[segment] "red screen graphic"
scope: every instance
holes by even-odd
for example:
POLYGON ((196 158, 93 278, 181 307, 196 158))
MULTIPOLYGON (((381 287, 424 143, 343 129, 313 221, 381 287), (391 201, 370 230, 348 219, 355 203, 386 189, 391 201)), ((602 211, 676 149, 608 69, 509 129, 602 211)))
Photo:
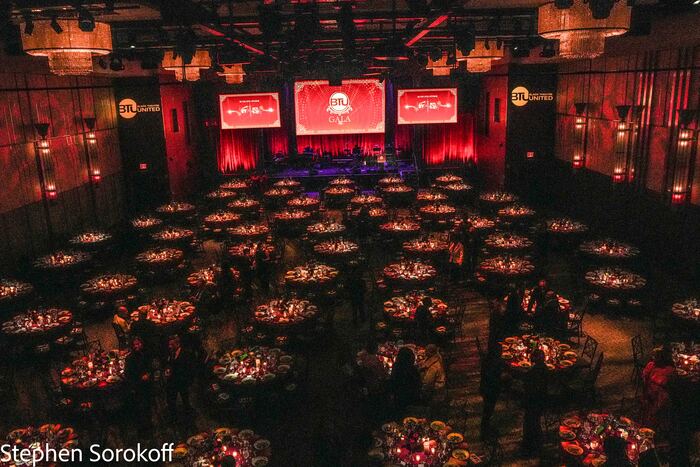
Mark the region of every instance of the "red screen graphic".
POLYGON ((421 124, 444 123, 457 123, 457 88, 442 88, 440 89, 412 89, 398 90, 397 121, 398 124, 421 124))
POLYGON ((250 94, 236 94, 220 95, 221 129, 237 129, 281 127, 280 117, 279 98, 279 93, 252 93, 250 94))
POLYGON ((385 100, 384 83, 374 79, 358 79, 356 80, 344 80, 341 86, 330 86, 328 81, 300 81, 295 83, 295 97, 296 131, 297 135, 310 135, 364 133, 383 133, 385 129, 385 100))

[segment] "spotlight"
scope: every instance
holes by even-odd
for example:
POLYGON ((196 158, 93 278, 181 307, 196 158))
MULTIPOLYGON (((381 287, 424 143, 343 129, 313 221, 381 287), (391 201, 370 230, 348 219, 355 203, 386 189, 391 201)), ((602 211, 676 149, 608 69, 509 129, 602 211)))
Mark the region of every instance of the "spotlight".
POLYGON ((555 56, 556 55, 556 51, 554 41, 544 41, 541 52, 540 53, 540 57, 546 58, 550 58, 555 56))
POLYGON ((418 65, 422 68, 426 67, 428 63, 428 56, 424 53, 419 53, 415 55, 415 60, 418 65))
POLYGON ((109 66, 110 70, 115 71, 121 71, 125 69, 125 67, 120 57, 115 55, 112 55, 109 66))
POLYGON ((442 57, 442 50, 438 48, 434 48, 429 51, 429 55, 430 60, 434 62, 439 61, 442 57))
POLYGON ((94 31, 95 25, 95 20, 93 16, 85 7, 79 6, 78 9, 78 22, 80 30, 84 32, 90 32, 94 31))
POLYGON ((31 36, 33 32, 34 28, 33 19, 31 13, 27 11, 23 11, 22 14, 23 20, 25 24, 24 27, 24 34, 31 36))
POLYGON ((474 30, 474 25, 470 24, 460 33, 455 36, 455 43, 457 48, 462 54, 466 56, 474 49, 476 41, 474 30))
POLYGON ((62 33, 63 29, 59 23, 57 17, 54 15, 51 19, 50 25, 54 31, 58 34, 62 33))
POLYGON ((446 62, 447 67, 448 66, 453 66, 457 64, 456 55, 454 51, 449 51, 448 54, 446 62))
POLYGON ((486 39, 485 39, 484 43, 484 47, 486 50, 490 50, 490 42, 488 38, 486 39))

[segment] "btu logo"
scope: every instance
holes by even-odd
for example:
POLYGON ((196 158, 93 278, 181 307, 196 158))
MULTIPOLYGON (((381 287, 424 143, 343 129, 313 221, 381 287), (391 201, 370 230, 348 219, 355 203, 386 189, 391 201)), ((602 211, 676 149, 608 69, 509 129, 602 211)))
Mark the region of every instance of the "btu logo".
POLYGON ((518 86, 512 90, 511 95, 511 100, 514 105, 519 107, 524 106, 529 102, 529 93, 528 89, 522 86, 518 86))
POLYGON ((136 102, 132 99, 127 98, 121 100, 118 105, 119 115, 124 118, 129 119, 133 118, 138 113, 136 102))
POLYGON ((350 122, 349 116, 344 117, 342 116, 349 113, 353 110, 350 105, 350 101, 347 95, 342 92, 335 92, 330 96, 327 111, 330 114, 329 121, 341 125, 344 123, 350 122))

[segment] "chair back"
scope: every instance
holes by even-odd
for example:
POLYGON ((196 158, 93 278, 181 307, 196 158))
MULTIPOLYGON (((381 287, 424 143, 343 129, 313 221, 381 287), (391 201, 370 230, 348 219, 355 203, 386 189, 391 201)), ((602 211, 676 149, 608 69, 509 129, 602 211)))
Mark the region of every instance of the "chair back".
POLYGON ((597 349, 598 343, 592 336, 588 336, 582 350, 581 356, 587 360, 592 363, 594 359, 597 349))
POLYGON ((604 358, 604 352, 601 352, 598 357, 590 373, 590 383, 593 388, 595 385, 599 376, 604 358))
POLYGON ((644 353, 643 345, 641 335, 637 334, 631 340, 633 359, 635 367, 641 367, 644 353))

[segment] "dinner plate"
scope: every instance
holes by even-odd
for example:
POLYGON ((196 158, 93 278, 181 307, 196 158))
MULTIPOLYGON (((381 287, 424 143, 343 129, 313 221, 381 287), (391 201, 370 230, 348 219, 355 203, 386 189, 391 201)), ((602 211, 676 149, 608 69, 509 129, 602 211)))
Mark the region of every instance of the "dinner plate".
POLYGON ((253 466, 254 467, 264 467, 268 465, 269 460, 267 457, 263 456, 260 456, 253 458, 251 462, 253 466))
POLYGON ((446 424, 441 421, 438 420, 431 422, 430 427, 435 431, 442 431, 446 428, 446 424))
POLYGON ((453 444, 458 444, 462 442, 463 442, 464 438, 462 434, 458 433, 454 432, 456 433, 451 433, 447 435, 447 441, 453 444))
POLYGON ((451 455, 456 459, 461 461, 465 461, 469 459, 469 453, 467 450, 463 449, 457 449, 453 450, 451 455))
POLYGON ((254 446, 255 450, 260 451, 264 450, 269 448, 271 444, 269 440, 265 439, 258 439, 254 444, 254 446))
POLYGON ((562 368, 564 368, 569 367, 573 365, 573 362, 569 360, 561 360, 559 363, 562 368))
POLYGON ((386 433, 388 433, 392 431, 396 425, 396 423, 392 422, 390 423, 386 423, 382 425, 382 431, 386 433))
POLYGON ((225 427, 221 427, 213 430, 214 435, 218 437, 224 437, 229 436, 232 434, 232 430, 229 428, 225 427))
POLYGON ((560 429, 559 434, 560 438, 567 441, 571 441, 575 439, 576 438, 576 434, 572 431, 568 430, 564 430, 560 429))
POLYGON ((564 419, 563 423, 565 427, 572 428, 578 428, 581 426, 581 422, 579 418, 570 417, 572 418, 568 418, 564 419))
POLYGON ((517 339, 513 337, 508 337, 504 339, 505 342, 509 344, 515 343, 517 339))
POLYGON ((655 434, 654 430, 644 427, 639 429, 639 433, 642 437, 649 438, 653 438, 655 434))
POLYGON ((569 454, 575 456, 580 456, 583 454, 584 450, 579 445, 572 443, 567 442, 563 442, 562 445, 564 450, 569 454))
POLYGON ((239 437, 243 439, 251 439, 254 434, 254 432, 252 430, 248 429, 244 429, 239 432, 239 437))

